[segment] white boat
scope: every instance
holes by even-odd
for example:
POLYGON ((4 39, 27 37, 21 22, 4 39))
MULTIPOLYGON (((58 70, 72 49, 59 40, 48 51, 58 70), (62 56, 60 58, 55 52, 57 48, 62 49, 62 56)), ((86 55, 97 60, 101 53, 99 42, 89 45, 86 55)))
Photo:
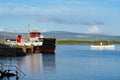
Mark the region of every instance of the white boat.
POLYGON ((98 45, 91 45, 91 49, 94 50, 114 50, 115 49, 115 45, 111 44, 106 45, 102 44, 102 42, 98 45))

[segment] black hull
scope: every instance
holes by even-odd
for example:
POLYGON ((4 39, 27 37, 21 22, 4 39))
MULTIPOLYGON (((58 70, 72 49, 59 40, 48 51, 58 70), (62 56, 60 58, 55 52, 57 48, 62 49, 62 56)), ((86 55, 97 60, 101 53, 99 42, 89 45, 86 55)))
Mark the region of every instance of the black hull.
POLYGON ((56 39, 54 38, 42 38, 39 40, 43 40, 43 45, 41 46, 34 46, 34 49, 33 49, 35 53, 40 53, 38 52, 43 53, 54 53, 55 51, 56 43, 56 39))

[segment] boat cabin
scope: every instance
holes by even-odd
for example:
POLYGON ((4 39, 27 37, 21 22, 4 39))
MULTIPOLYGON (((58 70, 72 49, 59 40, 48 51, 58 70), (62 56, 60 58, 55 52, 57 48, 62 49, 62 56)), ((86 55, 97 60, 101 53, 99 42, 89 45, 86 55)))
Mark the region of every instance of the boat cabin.
POLYGON ((43 37, 39 31, 37 30, 33 30, 34 31, 29 33, 30 39, 30 41, 39 41, 39 38, 43 38, 43 37))

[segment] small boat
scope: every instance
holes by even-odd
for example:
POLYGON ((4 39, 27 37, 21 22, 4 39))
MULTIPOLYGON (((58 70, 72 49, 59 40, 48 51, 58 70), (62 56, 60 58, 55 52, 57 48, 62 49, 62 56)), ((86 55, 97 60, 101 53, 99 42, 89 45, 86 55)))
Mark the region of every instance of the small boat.
POLYGON ((103 44, 102 42, 98 45, 91 45, 91 49, 94 50, 114 50, 115 49, 115 45, 111 44, 103 44))

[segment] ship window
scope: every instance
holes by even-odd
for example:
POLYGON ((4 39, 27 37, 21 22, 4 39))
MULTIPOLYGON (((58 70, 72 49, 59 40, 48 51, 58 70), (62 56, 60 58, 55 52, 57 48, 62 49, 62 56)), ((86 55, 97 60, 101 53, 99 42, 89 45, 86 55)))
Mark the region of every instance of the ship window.
POLYGON ((43 42, 43 39, 39 39, 40 42, 43 42))

